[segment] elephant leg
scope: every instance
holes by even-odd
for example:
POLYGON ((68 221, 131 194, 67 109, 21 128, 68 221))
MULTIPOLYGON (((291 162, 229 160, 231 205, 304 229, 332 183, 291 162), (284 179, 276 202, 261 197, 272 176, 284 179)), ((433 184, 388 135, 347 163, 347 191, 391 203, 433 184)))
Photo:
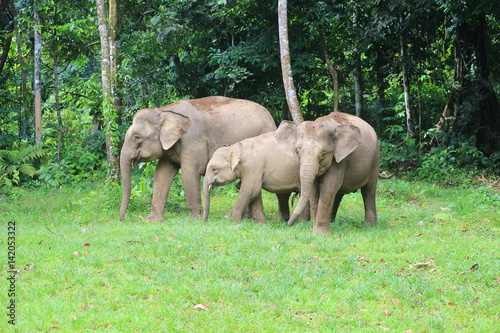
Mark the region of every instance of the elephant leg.
POLYGON ((258 223, 264 223, 266 222, 264 214, 264 209, 263 205, 262 196, 260 192, 259 193, 255 199, 250 203, 250 208, 252 215, 253 219, 258 223))
POLYGON ((329 234, 330 230, 329 226, 330 224, 334 201, 338 191, 342 185, 345 168, 345 162, 337 165, 332 165, 325 175, 324 175, 319 184, 319 197, 316 218, 314 222, 313 233, 318 234, 329 234))
POLYGON ((287 221, 290 217, 289 201, 290 193, 283 193, 281 194, 276 194, 278 200, 279 218, 282 220, 287 221))
POLYGON ((200 183, 201 177, 201 173, 197 170, 191 166, 186 166, 181 169, 182 180, 186 201, 188 209, 191 215, 197 218, 201 217, 201 187, 200 183))
POLYGON ((364 203, 365 213, 365 226, 376 226, 377 224, 376 198, 376 184, 377 180, 371 182, 361 189, 361 191, 364 203))
POLYGON ((335 198, 332 209, 331 220, 333 222, 335 222, 336 216, 341 202, 344 195, 345 194, 337 194, 335 197, 335 198))
MULTIPOLYGON (((250 205, 260 194, 260 187, 254 186, 252 179, 247 181, 242 181, 241 186, 236 203, 231 211, 231 214, 234 221, 237 222, 241 221, 245 212, 250 205)), ((253 216, 254 212, 253 209, 250 209, 253 216)), ((252 217, 256 219, 256 215, 252 217)))
POLYGON ((153 187, 152 210, 148 217, 145 219, 148 221, 164 221, 164 214, 165 206, 168 196, 170 187, 176 174, 177 174, 179 168, 166 159, 162 158, 159 161, 155 170, 153 187))

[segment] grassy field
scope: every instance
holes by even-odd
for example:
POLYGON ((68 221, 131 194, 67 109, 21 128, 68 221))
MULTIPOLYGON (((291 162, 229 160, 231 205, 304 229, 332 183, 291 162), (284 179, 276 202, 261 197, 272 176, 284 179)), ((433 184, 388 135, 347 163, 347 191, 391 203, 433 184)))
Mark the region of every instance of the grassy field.
POLYGON ((42 189, 30 190, 17 189, 0 198, 1 225, 0 252, 1 273, 0 280, 0 331, 37 332, 311 332, 500 332, 500 191, 488 187, 443 188, 428 184, 393 179, 380 182, 378 198, 379 224, 377 228, 364 228, 362 201, 359 193, 346 196, 330 236, 313 236, 310 223, 301 223, 289 228, 277 220, 275 198, 266 194, 265 201, 268 224, 256 225, 250 221, 234 224, 223 217, 235 200, 235 193, 230 190, 214 191, 210 220, 206 223, 189 218, 184 203, 178 213, 167 213, 164 223, 145 223, 141 217, 148 214, 148 205, 135 199, 125 221, 118 221, 120 190, 117 186, 98 185, 55 190, 42 189), (15 300, 15 325, 10 325, 7 308, 15 300), (15 238, 15 258, 9 255, 8 236, 15 238), (15 264, 15 280, 9 280, 11 268, 8 261, 15 264), (15 236, 7 232, 15 222, 15 236), (16 296, 7 297, 12 286, 16 296))

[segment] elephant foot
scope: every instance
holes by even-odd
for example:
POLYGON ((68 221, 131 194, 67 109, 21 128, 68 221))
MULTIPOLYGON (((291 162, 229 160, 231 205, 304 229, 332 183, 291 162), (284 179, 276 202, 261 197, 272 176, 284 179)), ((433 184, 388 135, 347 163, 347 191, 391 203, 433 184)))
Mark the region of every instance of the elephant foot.
POLYGON ((152 212, 146 219, 147 222, 152 222, 154 221, 163 222, 164 220, 163 214, 156 213, 152 212))
POLYGON ((325 225, 327 226, 314 226, 313 230, 313 234, 318 235, 329 235, 331 233, 330 230, 329 225, 325 225))

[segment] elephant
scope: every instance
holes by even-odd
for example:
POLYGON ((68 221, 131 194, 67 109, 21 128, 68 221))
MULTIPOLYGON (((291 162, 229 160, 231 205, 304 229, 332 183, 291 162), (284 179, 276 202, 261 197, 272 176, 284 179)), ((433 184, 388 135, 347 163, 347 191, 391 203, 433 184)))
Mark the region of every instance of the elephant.
POLYGON ((283 122, 280 126, 287 127, 289 131, 280 131, 277 141, 288 148, 289 154, 298 154, 300 161, 300 174, 301 196, 288 222, 289 225, 293 225, 311 197, 316 196, 318 204, 313 226, 313 232, 317 234, 328 234, 330 221, 335 220, 339 205, 344 195, 361 189, 365 210, 365 225, 372 226, 377 225, 376 194, 380 154, 377 136, 373 128, 366 122, 360 118, 346 113, 335 112, 312 121, 307 121, 297 124, 287 121, 283 122))
MULTIPOLYGON (((277 195, 279 206, 279 214, 282 219, 288 220, 290 213, 288 201, 290 194, 299 190, 299 160, 297 155, 290 155, 286 153, 276 139, 275 132, 269 132, 255 137, 246 139, 227 147, 222 147, 216 150, 207 166, 203 183, 204 203, 203 221, 207 221, 210 207, 210 191, 215 186, 226 185, 240 179, 241 185, 237 200, 233 208, 227 215, 231 215, 234 221, 241 221, 246 209, 250 208, 251 214, 255 221, 259 223, 265 222, 261 192, 262 188, 277 195)), ((302 218, 307 219, 308 209, 302 218)))
POLYGON ((120 157, 120 164, 122 179, 122 198, 120 210, 120 220, 124 219, 131 192, 131 169, 140 163, 158 160, 154 175, 152 206, 151 212, 147 218, 148 221, 162 221, 170 187, 177 172, 181 169, 182 182, 189 211, 194 217, 201 217, 201 194, 200 181, 205 172, 208 161, 217 148, 268 132, 275 131, 276 127, 274 120, 266 108, 254 102, 217 96, 212 96, 198 99, 182 100, 158 109, 141 109, 135 114, 132 124, 126 133, 120 157))

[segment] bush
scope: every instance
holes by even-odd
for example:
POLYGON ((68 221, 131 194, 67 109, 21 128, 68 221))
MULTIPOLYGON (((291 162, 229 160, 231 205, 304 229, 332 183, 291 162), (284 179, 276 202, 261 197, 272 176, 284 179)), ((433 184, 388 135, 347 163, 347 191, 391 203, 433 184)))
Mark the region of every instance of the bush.
POLYGON ((0 188, 5 187, 10 188, 14 186, 19 186, 24 181, 35 176, 36 170, 34 164, 36 160, 46 155, 46 154, 41 145, 29 145, 26 143, 21 143, 19 149, 5 150, 0 150, 0 188))

